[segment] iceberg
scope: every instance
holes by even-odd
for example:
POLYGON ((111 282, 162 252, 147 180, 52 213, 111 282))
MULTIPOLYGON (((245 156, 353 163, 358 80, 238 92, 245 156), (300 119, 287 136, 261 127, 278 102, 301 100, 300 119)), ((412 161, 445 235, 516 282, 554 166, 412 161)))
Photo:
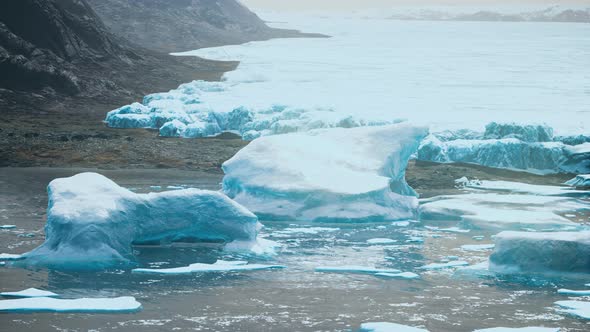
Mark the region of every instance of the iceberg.
POLYGON ((417 215, 418 200, 414 191, 405 183, 405 171, 409 159, 426 133, 428 129, 404 124, 374 127, 322 129, 306 132, 262 137, 253 141, 221 166, 224 172, 223 189, 226 194, 262 218, 281 220, 340 222, 392 221, 410 219, 417 215))
POLYGON ((316 267, 315 270, 316 272, 341 273, 366 274, 388 273, 393 274, 397 274, 402 272, 395 269, 385 269, 370 267, 361 266, 353 265, 345 265, 343 266, 324 266, 316 267))
POLYGON ((590 273, 590 231, 572 232, 523 232, 505 231, 496 235, 494 251, 490 257, 490 270, 495 272, 504 273, 550 272, 590 273))
POLYGON ((133 273, 144 274, 180 275, 185 274, 213 272, 229 272, 252 271, 275 269, 282 269, 286 266, 278 265, 250 264, 245 261, 227 261, 219 260, 212 264, 195 263, 185 267, 169 268, 163 269, 137 268, 132 270, 133 273))
POLYGON ((28 298, 5 300, 0 301, 0 312, 60 312, 64 313, 75 312, 106 313, 122 313, 135 312, 141 310, 141 304, 133 297, 101 298, 58 299, 47 297, 39 297, 37 298, 28 298))
POLYGON ((560 328, 535 327, 510 328, 502 327, 497 327, 495 328, 491 328, 474 330, 473 332, 559 332, 560 328))
POLYGON ((557 293, 562 295, 575 296, 590 296, 590 290, 578 290, 562 289, 558 289, 557 293))
MULTIPOLYGON (((590 196, 590 192, 583 190, 575 190, 570 187, 543 185, 537 185, 508 181, 489 181, 485 180, 481 181, 480 180, 472 181, 469 180, 464 183, 464 188, 511 193, 538 195, 547 196, 568 196, 572 197, 579 196, 590 196)), ((577 179, 577 177, 569 181, 566 184, 573 180, 577 179)))
POLYGON ((75 269, 111 267, 117 265, 129 265, 134 259, 132 244, 154 244, 174 242, 195 242, 199 241, 229 243, 233 241, 245 241, 256 242, 257 234, 261 226, 255 215, 223 194, 218 192, 194 189, 188 189, 146 194, 137 194, 119 186, 108 178, 96 173, 81 173, 71 177, 53 180, 48 187, 49 200, 45 233, 47 238, 41 246, 23 255, 23 265, 36 265, 75 269))
POLYGON ((16 228, 16 225, 0 225, 0 229, 12 229, 16 228))
POLYGON ((590 302, 578 301, 558 301, 554 303, 560 307, 559 311, 565 313, 581 318, 589 320, 590 318, 590 302))
POLYGON ((55 297, 60 296, 57 294, 49 291, 41 290, 34 288, 29 288, 24 290, 15 292, 0 292, 0 296, 9 297, 35 298, 38 297, 55 297))
POLYGON ((360 331, 358 332, 428 332, 427 330, 409 326, 394 323, 386 322, 370 322, 361 324, 360 331))
POLYGON ((464 139, 453 140, 444 142, 433 135, 429 135, 422 143, 418 151, 418 159, 423 160, 443 163, 458 162, 471 163, 491 167, 500 168, 515 169, 544 174, 555 173, 590 173, 590 164, 587 159, 590 154, 584 147, 566 145, 560 142, 528 142, 513 138, 468 140, 464 139))
POLYGON ((590 187, 590 174, 583 174, 579 175, 578 175, 574 178, 564 183, 567 185, 574 187, 590 187))

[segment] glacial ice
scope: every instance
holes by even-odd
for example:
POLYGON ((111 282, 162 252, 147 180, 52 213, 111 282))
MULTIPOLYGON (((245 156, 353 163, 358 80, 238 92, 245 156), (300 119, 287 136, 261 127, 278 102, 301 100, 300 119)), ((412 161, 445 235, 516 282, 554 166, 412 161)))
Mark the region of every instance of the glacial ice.
POLYGON ((427 330, 409 326, 399 324, 395 323, 385 322, 370 322, 361 324, 360 332, 428 332, 427 330))
POLYGON ((581 174, 579 175, 578 175, 574 178, 564 183, 567 185, 574 187, 590 187, 590 174, 581 174))
POLYGON ((567 197, 511 194, 489 193, 471 193, 458 195, 443 195, 428 199, 421 200, 420 211, 420 219, 424 221, 456 221, 461 222, 463 227, 474 227, 492 229, 504 229, 508 228, 517 229, 525 227, 535 229, 543 229, 555 227, 561 229, 574 229, 580 226, 560 215, 570 212, 590 210, 590 206, 585 202, 578 199, 567 197))
POLYGON ((486 139, 492 139, 515 138, 525 142, 551 142, 554 138, 552 127, 545 125, 538 125, 511 123, 505 123, 491 122, 485 126, 485 132, 483 138, 486 139))
POLYGON ((55 297, 60 296, 57 294, 49 291, 41 290, 34 288, 29 288, 24 290, 15 292, 2 292, 1 291, 0 296, 9 297, 33 298, 40 297, 55 297))
POLYGON ((394 274, 398 274, 402 272, 395 269, 389 269, 369 267, 364 266, 350 265, 344 265, 342 266, 320 266, 315 268, 315 272, 339 273, 367 274, 387 273, 394 274))
POLYGON ((417 195, 405 182, 405 170, 409 159, 428 129, 404 124, 375 127, 322 129, 307 132, 263 137, 256 139, 223 164, 224 173, 223 188, 226 194, 262 218, 281 220, 358 222, 369 221, 393 221, 414 218, 417 213, 417 195))
POLYGON ((571 300, 569 301, 558 301, 554 303, 560 307, 559 311, 565 313, 578 317, 585 319, 590 320, 590 302, 576 301, 571 300))
POLYGON ((134 258, 131 244, 150 244, 172 242, 184 242, 209 241, 220 242, 245 241, 256 242, 257 233, 261 226, 256 217, 244 207, 234 202, 221 193, 195 189, 189 189, 147 194, 137 194, 119 186, 104 176, 94 173, 82 173, 71 177, 53 180, 48 187, 49 201, 45 231, 46 239, 42 245, 30 252, 23 255, 25 265, 39 265, 72 269, 99 268, 132 263, 134 258))
POLYGON ((426 270, 438 270, 451 268, 463 266, 467 266, 470 264, 469 263, 465 261, 458 260, 456 261, 452 261, 444 263, 432 263, 419 267, 419 269, 426 270))
POLYGON ((228 272, 251 271, 274 269, 280 269, 285 268, 285 266, 279 265, 249 264, 245 261, 227 261, 219 260, 212 264, 195 263, 188 266, 183 267, 159 269, 143 268, 137 268, 132 270, 133 273, 150 274, 176 275, 197 273, 214 272, 228 272))
POLYGON ((535 327, 510 328, 502 327, 497 327, 495 328, 490 328, 474 330, 473 332, 559 332, 560 328, 535 327))
POLYGON ((522 232, 506 231, 495 235, 495 247, 490 259, 490 271, 503 273, 552 272, 590 273, 590 231, 570 232, 522 232))
POLYGON ((48 297, 38 297, 36 298, 28 298, 5 300, 0 301, 0 312, 80 312, 103 313, 118 313, 135 312, 140 310, 142 306, 134 297, 100 298, 59 299, 48 297))
POLYGON ((559 294, 571 296, 590 296, 590 290, 578 290, 562 289, 558 289, 557 293, 559 294))

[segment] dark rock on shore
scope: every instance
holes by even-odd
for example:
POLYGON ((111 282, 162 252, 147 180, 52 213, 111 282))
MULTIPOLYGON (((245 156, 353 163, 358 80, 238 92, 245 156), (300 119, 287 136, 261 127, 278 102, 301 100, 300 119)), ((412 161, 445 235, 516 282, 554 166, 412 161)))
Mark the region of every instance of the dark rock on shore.
POLYGON ((319 34, 302 33, 295 30, 290 30, 270 28, 255 14, 235 0, 87 0, 106 24, 113 32, 135 43, 147 48, 164 52, 185 51, 199 48, 241 43, 283 37, 326 37, 319 34))
POLYGON ((218 78, 221 72, 235 67, 236 63, 226 63, 194 58, 180 59, 138 47, 111 33, 85 0, 2 0, 0 4, 0 99, 12 101, 16 99, 15 103, 26 102, 31 92, 54 100, 64 96, 78 96, 96 98, 126 98, 173 87, 183 82, 209 75, 210 80, 218 78))

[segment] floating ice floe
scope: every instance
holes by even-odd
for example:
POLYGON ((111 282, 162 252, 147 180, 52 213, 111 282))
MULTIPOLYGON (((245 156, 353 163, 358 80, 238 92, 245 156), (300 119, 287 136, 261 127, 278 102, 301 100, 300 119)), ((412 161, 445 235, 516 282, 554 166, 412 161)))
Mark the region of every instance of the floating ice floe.
POLYGON ((419 269, 424 270, 438 270, 452 268, 463 266, 468 266, 469 264, 468 262, 459 260, 457 261, 452 261, 444 263, 432 263, 419 267, 419 269))
POLYGON ((386 322, 369 322, 361 324, 360 332, 428 332, 428 330, 418 328, 394 323, 386 322))
POLYGON ((559 311, 578 317, 585 319, 590 319, 590 302, 579 301, 575 301, 569 300, 571 301, 558 301, 554 303, 560 307, 559 311))
POLYGON ((392 244, 397 242, 397 240, 395 240, 387 238, 373 238, 366 241, 368 244, 375 245, 392 244))
POLYGON ((255 243, 261 225, 253 214, 221 193, 211 191, 192 189, 144 194, 137 194, 119 186, 104 176, 94 173, 82 173, 71 177, 53 180, 48 186, 49 202, 45 232, 46 240, 42 245, 30 252, 23 255, 23 265, 42 265, 60 268, 77 269, 100 268, 130 263, 134 260, 132 244, 152 244, 183 241, 195 242, 200 241, 228 243, 235 241, 255 243))
POLYGON ((494 328, 490 328, 474 330, 473 332, 559 332, 560 328, 535 327, 531 327, 511 328, 501 327, 498 327, 494 328))
POLYGON ((4 253, 0 253, 0 260, 7 260, 5 261, 12 260, 18 260, 23 259, 23 255, 14 254, 4 253))
POLYGON ((316 272, 343 273, 364 274, 372 274, 383 273, 398 274, 402 271, 395 269, 387 269, 370 267, 353 265, 344 265, 342 266, 320 266, 315 268, 316 272))
POLYGON ((495 245, 493 244, 473 244, 471 245, 463 245, 461 246, 461 250, 468 251, 484 251, 493 249, 495 245))
POLYGON ((562 289, 558 289, 558 294, 566 295, 571 296, 590 296, 590 290, 578 290, 562 289))
POLYGON ((421 201, 420 212, 420 218, 424 221, 458 221, 467 226, 482 228, 500 229, 513 228, 518 229, 522 228, 543 229, 551 228, 566 229, 578 229, 579 225, 560 215, 570 212, 590 211, 590 205, 579 199, 567 197, 489 193, 470 193, 458 195, 443 195, 421 201))
POLYGON ((405 124, 347 129, 314 130, 307 132, 263 137, 252 142, 223 164, 224 173, 223 188, 226 194, 262 218, 276 220, 359 222, 393 221, 414 218, 417 213, 417 200, 415 192, 405 183, 405 170, 409 159, 427 132, 426 128, 405 124))
POLYGON ((16 225, 0 225, 0 229, 12 229, 16 228, 16 225))
POLYGON ((420 277, 418 274, 410 272, 403 272, 399 273, 376 273, 375 276, 379 277, 397 279, 409 279, 407 280, 415 279, 419 279, 420 277))
POLYGON ((34 288, 29 288, 24 290, 15 292, 2 292, 1 291, 0 296, 9 297, 21 297, 25 298, 46 297, 55 297, 59 296, 59 295, 49 291, 41 290, 34 288))
POLYGON ((15 312, 80 312, 103 313, 112 313, 135 312, 140 310, 142 306, 134 297, 100 298, 61 299, 46 297, 39 297, 37 298, 28 298, 5 300, 0 301, 0 312, 4 311, 15 312))
POLYGON ((182 267, 161 269, 141 268, 137 268, 132 270, 133 273, 149 274, 153 274, 176 275, 197 273, 214 272, 229 272, 252 271, 275 269, 282 269, 286 266, 278 265, 250 264, 245 261, 227 261, 219 260, 212 264, 195 263, 188 266, 182 267))
POLYGON ((590 273, 590 231, 572 232, 521 232, 505 231, 495 236, 495 247, 490 259, 490 270, 501 273, 538 272, 553 272, 590 273))
POLYGON ((425 226, 425 228, 429 230, 436 231, 451 233, 467 233, 471 231, 472 230, 467 229, 463 229, 456 227, 441 228, 433 226, 425 226))
POLYGON ((583 190, 575 190, 570 187, 542 185, 535 185, 523 183, 507 181, 495 181, 477 180, 475 181, 469 181, 465 183, 465 187, 473 189, 477 189, 489 191, 497 191, 501 192, 525 194, 548 196, 590 196, 590 192, 583 190))
POLYGON ((590 174, 584 174, 582 175, 578 175, 574 178, 564 183, 567 185, 574 187, 590 187, 590 174))

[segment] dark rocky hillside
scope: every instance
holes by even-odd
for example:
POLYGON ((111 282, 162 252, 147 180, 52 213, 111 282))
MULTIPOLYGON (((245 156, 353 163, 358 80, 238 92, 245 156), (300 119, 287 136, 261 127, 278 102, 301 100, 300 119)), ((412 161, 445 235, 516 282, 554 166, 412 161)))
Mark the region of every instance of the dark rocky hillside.
POLYGON ((278 37, 317 37, 322 35, 314 34, 306 34, 293 30, 287 30, 270 28, 255 14, 236 0, 87 0, 109 28, 115 33, 133 42, 152 49, 164 52, 183 51, 206 47, 243 43, 248 41, 263 40, 278 37))
POLYGON ((46 96, 52 100, 60 96, 78 96, 96 98, 118 98, 122 99, 137 98, 140 94, 172 88, 180 83, 210 74, 212 80, 217 78, 221 72, 235 65, 231 63, 223 63, 194 58, 180 59, 138 47, 111 33, 85 0, 1 0, 0 5, 0 101, 4 107, 40 96, 46 96), (16 98, 24 93, 24 98, 16 98))

